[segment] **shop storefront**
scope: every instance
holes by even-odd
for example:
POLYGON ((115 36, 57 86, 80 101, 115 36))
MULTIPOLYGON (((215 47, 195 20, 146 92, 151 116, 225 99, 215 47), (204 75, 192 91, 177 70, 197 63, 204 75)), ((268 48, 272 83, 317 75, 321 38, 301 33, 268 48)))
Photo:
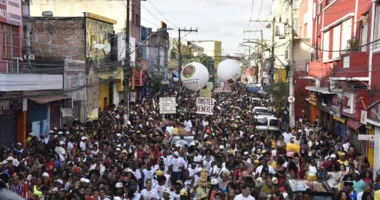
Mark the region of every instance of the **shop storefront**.
POLYGON ((22 126, 18 126, 23 123, 23 122, 19 120, 23 112, 23 99, 11 99, 9 100, 4 100, 0 101, 0 136, 1 140, 0 141, 0 145, 7 144, 9 144, 19 142, 23 142, 18 140, 18 129, 20 129, 24 127, 22 126))
POLYGON ((317 107, 317 102, 316 93, 312 92, 309 93, 309 97, 308 101, 309 99, 310 109, 310 115, 309 119, 311 122, 315 122, 317 119, 319 115, 319 111, 317 107))
POLYGON ((341 94, 333 94, 335 95, 330 95, 329 102, 329 107, 330 113, 333 117, 334 123, 334 127, 333 127, 337 136, 346 137, 346 127, 345 125, 346 119, 345 117, 341 115, 341 94))

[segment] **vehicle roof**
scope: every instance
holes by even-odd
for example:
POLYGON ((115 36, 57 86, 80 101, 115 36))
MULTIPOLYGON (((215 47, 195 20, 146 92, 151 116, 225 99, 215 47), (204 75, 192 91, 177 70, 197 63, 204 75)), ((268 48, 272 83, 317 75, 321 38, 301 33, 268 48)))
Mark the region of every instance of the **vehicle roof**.
POLYGON ((262 118, 275 119, 277 120, 277 118, 272 115, 258 115, 254 117, 256 118, 260 118, 261 119, 262 118))
POLYGON ((331 190, 325 182, 319 181, 313 181, 298 179, 291 179, 289 180, 288 181, 290 189, 291 187, 292 192, 303 192, 309 189, 313 192, 330 193, 331 191, 331 190))
POLYGON ((268 110, 270 108, 266 107, 261 107, 257 106, 252 109, 267 109, 268 110))

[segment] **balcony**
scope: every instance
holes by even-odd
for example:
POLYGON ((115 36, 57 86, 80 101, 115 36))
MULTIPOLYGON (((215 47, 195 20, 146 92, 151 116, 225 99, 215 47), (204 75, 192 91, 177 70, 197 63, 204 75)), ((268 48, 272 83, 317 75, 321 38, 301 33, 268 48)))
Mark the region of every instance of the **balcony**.
POLYGON ((334 68, 330 76, 333 80, 334 79, 350 78, 364 78, 363 80, 368 77, 368 64, 369 54, 366 52, 351 52, 349 53, 340 55, 342 59, 338 62, 338 66, 334 68))
POLYGON ((317 78, 321 78, 325 77, 329 75, 331 71, 329 63, 315 62, 309 62, 309 68, 308 75, 317 78))
POLYGON ((63 76, 61 75, 39 74, 0 74, 0 91, 2 92, 21 91, 28 91, 49 90, 58 90, 63 89, 63 76))

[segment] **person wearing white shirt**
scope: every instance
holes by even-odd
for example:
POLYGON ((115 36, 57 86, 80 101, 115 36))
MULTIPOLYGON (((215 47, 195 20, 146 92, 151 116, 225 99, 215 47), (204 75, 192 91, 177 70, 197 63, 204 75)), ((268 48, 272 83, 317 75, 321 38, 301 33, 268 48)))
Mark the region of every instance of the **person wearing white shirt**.
POLYGON ((188 120, 185 120, 184 124, 186 132, 191 132, 192 127, 192 123, 191 120, 187 119, 188 120))
POLYGON ((144 189, 141 191, 141 195, 143 200, 150 200, 154 198, 154 199, 158 199, 160 198, 158 194, 157 190, 152 188, 152 180, 148 179, 148 181, 147 179, 145 183, 146 185, 146 189, 144 189))
POLYGON ((269 173, 273 175, 276 174, 276 173, 272 166, 267 165, 267 160, 265 159, 262 160, 262 166, 261 164, 258 168, 257 166, 256 172, 255 174, 259 176, 261 176, 262 171, 264 167, 267 168, 268 168, 269 173))
POLYGON ((149 163, 151 162, 147 163, 147 167, 144 169, 142 171, 144 175, 144 186, 146 186, 145 184, 147 180, 153 180, 154 176, 153 176, 155 171, 152 167, 151 163, 149 163))
POLYGON ((61 146, 65 145, 65 142, 61 141, 59 143, 59 146, 55 147, 55 152, 59 155, 59 159, 62 161, 65 161, 66 153, 65 149, 61 146))
POLYGON ((82 138, 81 136, 81 141, 79 145, 79 146, 83 152, 84 151, 86 150, 86 141, 87 137, 83 136, 82 138))
POLYGON ((174 129, 175 128, 171 125, 167 125, 169 126, 166 126, 166 130, 170 135, 171 136, 172 136, 174 129))
POLYGON ((181 179, 182 171, 182 170, 186 164, 186 161, 181 157, 179 157, 179 153, 176 151, 175 150, 174 155, 170 162, 170 168, 172 172, 171 178, 172 176, 172 182, 173 184, 177 182, 176 181, 181 179))
POLYGON ((287 144, 290 143, 291 139, 293 135, 289 132, 285 132, 281 135, 283 135, 285 143, 287 144))
POLYGON ((238 195, 233 199, 236 200, 255 200, 255 198, 249 194, 251 194, 251 187, 248 185, 244 185, 242 188, 242 193, 238 195))

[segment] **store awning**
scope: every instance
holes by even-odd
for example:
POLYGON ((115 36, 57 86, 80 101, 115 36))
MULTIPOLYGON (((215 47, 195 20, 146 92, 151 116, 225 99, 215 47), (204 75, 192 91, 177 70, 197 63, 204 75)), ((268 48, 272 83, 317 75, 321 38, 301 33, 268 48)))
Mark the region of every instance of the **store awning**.
POLYGON ((305 89, 313 92, 318 92, 324 94, 337 94, 341 92, 340 90, 329 90, 328 88, 324 87, 306 86, 308 87, 305 87, 305 89))
POLYGON ((59 95, 54 95, 50 96, 46 96, 34 97, 30 97, 29 99, 39 104, 46 104, 51 102, 58 101, 65 99, 69 99, 70 98, 65 96, 59 95))
POLYGON ((347 119, 347 126, 356 131, 357 130, 362 126, 365 125, 356 120, 352 119, 347 119))

